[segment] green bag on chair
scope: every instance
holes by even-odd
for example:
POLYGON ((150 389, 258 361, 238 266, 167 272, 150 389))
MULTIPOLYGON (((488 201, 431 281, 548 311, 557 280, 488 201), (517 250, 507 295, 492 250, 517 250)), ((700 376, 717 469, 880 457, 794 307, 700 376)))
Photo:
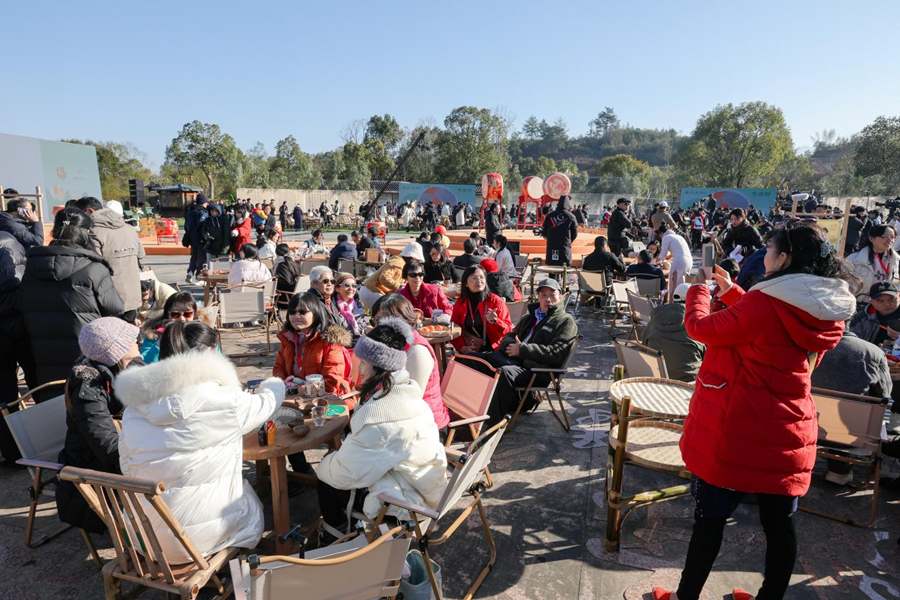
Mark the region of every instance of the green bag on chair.
MULTIPOLYGON (((422 553, 418 550, 412 550, 407 553, 406 562, 411 572, 409 576, 400 580, 398 599, 402 597, 405 600, 435 600, 435 598, 422 553)), ((431 565, 437 584, 438 589, 443 593, 442 587, 441 570, 440 566, 432 560, 431 565)))

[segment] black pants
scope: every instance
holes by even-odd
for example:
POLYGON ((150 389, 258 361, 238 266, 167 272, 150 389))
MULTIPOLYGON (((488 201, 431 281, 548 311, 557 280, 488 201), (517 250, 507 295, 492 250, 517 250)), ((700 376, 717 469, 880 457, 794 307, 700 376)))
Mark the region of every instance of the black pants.
MULTIPOLYGON (((35 362, 33 357, 30 339, 26 334, 16 339, 4 340, 0 341, 0 403, 10 402, 18 398, 18 382, 17 371, 18 365, 22 367, 28 387, 32 389, 38 385, 35 362)), ((21 455, 9 429, 4 419, 0 418, 0 452, 6 461, 14 461, 20 459, 21 455)))
MULTIPOLYGON (((497 351, 486 354, 476 352, 472 355, 483 359, 499 370, 500 377, 488 410, 489 419, 486 423, 484 429, 488 428, 501 421, 506 414, 514 415, 520 400, 520 394, 515 388, 527 386, 532 376, 532 372, 524 367, 515 359, 510 358, 504 352, 497 351)), ((539 375, 535 380, 535 386, 545 386, 550 380, 546 375, 539 375)), ((467 362, 462 363, 484 373, 488 370, 481 365, 473 361, 467 362)), ((528 410, 534 407, 534 396, 530 395, 522 409, 528 410)))
MULTIPOLYGON (((726 520, 740 503, 744 493, 711 485, 696 477, 691 482, 691 491, 696 501, 695 524, 677 594, 678 600, 694 600, 698 599, 720 549, 726 520)), ((761 523, 766 536, 767 543, 763 584, 756 596, 757 600, 778 600, 784 597, 796 559, 797 545, 792 514, 796 512, 798 499, 794 497, 769 494, 757 494, 761 523)))
POLYGON ((692 245, 694 249, 701 249, 702 245, 702 229, 692 229, 691 231, 692 245))
POLYGON ((622 252, 623 246, 621 241, 617 241, 609 240, 608 244, 610 252, 619 257, 622 257, 622 252))
POLYGON ((200 274, 200 273, 206 260, 206 249, 198 243, 197 244, 191 243, 190 252, 191 252, 189 265, 187 271, 189 275, 200 274))
MULTIPOLYGON (((319 480, 317 484, 317 490, 320 509, 325 523, 334 528, 344 532, 347 527, 347 506, 350 500, 352 490, 341 490, 333 487, 319 480)), ((353 509, 360 512, 368 492, 364 489, 358 489, 355 495, 353 509)))

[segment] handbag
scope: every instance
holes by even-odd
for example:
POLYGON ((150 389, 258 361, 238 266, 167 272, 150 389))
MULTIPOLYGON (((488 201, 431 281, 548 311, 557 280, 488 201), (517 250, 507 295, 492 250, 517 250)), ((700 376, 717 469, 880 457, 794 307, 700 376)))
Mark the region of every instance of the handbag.
POLYGON ((190 248, 190 241, 189 232, 185 231, 185 232, 182 237, 181 242, 182 246, 186 248, 190 248))
POLYGON ((481 351, 487 342, 486 325, 487 323, 486 318, 483 318, 483 329, 481 337, 470 333, 463 329, 462 332, 463 339, 465 340, 465 345, 472 348, 476 351, 481 351))

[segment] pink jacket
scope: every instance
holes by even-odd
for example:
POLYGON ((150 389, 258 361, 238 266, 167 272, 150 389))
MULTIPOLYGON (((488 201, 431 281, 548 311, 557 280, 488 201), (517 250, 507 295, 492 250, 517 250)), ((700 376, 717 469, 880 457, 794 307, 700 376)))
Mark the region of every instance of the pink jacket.
POLYGON ((428 380, 424 393, 423 399, 429 406, 433 412, 435 423, 439 429, 446 427, 450 421, 448 410, 442 399, 439 369, 436 357, 433 349, 430 343, 417 331, 413 331, 415 345, 424 346, 428 351, 434 361, 434 366, 428 380))
POLYGON ((450 315, 453 310, 453 306, 447 298, 443 290, 440 286, 433 284, 423 283, 420 289, 417 297, 414 297, 408 285, 405 286, 398 292, 404 297, 409 300, 413 307, 422 310, 424 318, 431 318, 432 314, 435 309, 443 310, 446 314, 450 315))

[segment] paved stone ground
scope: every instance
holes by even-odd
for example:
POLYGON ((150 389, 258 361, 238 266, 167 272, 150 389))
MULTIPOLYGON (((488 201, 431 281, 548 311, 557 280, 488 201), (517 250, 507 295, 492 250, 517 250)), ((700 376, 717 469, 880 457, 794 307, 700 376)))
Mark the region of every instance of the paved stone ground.
MULTIPOLYGON (((565 386, 565 399, 574 428, 566 434, 545 406, 523 418, 498 449, 493 466, 495 486, 484 498, 498 549, 498 563, 477 594, 478 598, 527 599, 648 598, 653 585, 676 586, 692 526, 692 502, 688 497, 638 510, 625 522, 621 552, 609 555, 604 549, 606 514, 603 497, 609 423, 608 387, 615 358, 605 322, 579 317, 580 330, 585 337, 565 386)), ((864 530, 800 512, 796 517, 799 552, 788 599, 881 599, 900 598, 898 492, 883 491, 879 500, 879 517, 875 525, 864 530)), ((78 533, 71 531, 37 549, 27 549, 22 542, 27 508, 29 477, 24 473, 3 471, 0 494, 0 599, 94 599, 102 597, 101 576, 89 560, 78 533)), ((754 505, 742 505, 729 523, 722 551, 702 597, 709 599, 727 598, 734 585, 755 591, 761 583, 765 541, 754 505)), ((446 598, 461 598, 489 555, 478 518, 474 515, 435 555, 443 570, 446 598)), ((805 504, 864 512, 870 493, 854 493, 817 480, 805 504)), ((625 493, 679 483, 674 479, 633 467, 626 470, 625 493)), ((184 257, 153 257, 146 261, 163 280, 183 279, 184 257)), ((293 520, 308 523, 315 509, 315 492, 310 488, 290 500, 293 520)), ((48 531, 58 523, 52 498, 40 506, 37 532, 48 531)), ((260 377, 270 372, 273 357, 238 367, 243 380, 260 377)), ((106 558, 112 558, 111 543, 106 536, 96 538, 106 558)), ((322 451, 309 454, 313 464, 321 458, 322 451)), ((162 598, 161 594, 147 592, 145 598, 162 598)), ((885 467, 897 471, 893 460, 885 467)), ((255 477, 249 465, 247 477, 255 477)))

